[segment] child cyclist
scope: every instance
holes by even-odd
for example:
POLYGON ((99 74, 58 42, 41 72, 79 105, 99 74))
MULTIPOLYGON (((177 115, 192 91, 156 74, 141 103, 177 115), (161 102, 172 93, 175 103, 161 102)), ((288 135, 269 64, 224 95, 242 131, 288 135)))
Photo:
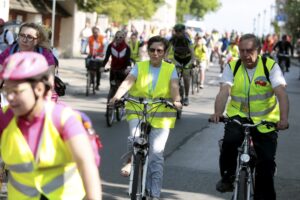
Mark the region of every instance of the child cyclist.
POLYGON ((88 137, 82 123, 78 120, 76 112, 70 108, 60 104, 56 104, 47 98, 51 89, 49 78, 50 71, 47 62, 43 56, 34 52, 21 52, 14 54, 7 58, 2 66, 0 66, 0 79, 5 81, 2 91, 6 98, 9 105, 3 108, 0 112, 0 149, 2 158, 9 171, 8 194, 8 200, 22 199, 41 200, 59 199, 66 200, 80 200, 84 199, 91 200, 100 200, 102 194, 99 175, 93 152, 88 137))

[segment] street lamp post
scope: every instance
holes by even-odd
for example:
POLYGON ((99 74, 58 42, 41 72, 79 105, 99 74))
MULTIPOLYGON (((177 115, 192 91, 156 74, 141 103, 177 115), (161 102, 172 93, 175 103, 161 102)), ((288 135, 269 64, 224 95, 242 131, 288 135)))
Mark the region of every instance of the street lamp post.
POLYGON ((261 17, 260 13, 258 13, 257 26, 257 36, 260 36, 260 15, 261 17))
POLYGON ((266 9, 264 9, 263 14, 263 21, 262 34, 264 36, 266 32, 265 25, 266 13, 266 9))
POLYGON ((253 23, 253 34, 256 34, 256 18, 254 16, 253 23))
POLYGON ((54 46, 54 42, 55 28, 55 23, 56 7, 56 0, 52 0, 52 22, 51 27, 52 25, 51 29, 52 33, 51 38, 51 44, 52 48, 54 46))

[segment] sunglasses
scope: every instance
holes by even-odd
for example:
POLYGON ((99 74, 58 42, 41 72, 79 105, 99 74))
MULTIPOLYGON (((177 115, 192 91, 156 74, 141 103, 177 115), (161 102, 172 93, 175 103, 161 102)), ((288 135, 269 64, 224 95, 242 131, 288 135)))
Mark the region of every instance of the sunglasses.
POLYGON ((162 49, 149 48, 149 52, 154 53, 155 51, 159 54, 165 53, 164 52, 164 50, 162 49))

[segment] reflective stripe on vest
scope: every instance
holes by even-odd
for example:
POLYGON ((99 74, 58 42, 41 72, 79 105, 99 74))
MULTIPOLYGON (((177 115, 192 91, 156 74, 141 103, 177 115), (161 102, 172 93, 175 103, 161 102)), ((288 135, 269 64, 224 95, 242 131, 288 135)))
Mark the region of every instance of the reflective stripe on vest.
MULTIPOLYGON (((42 187, 43 192, 47 193, 46 194, 51 192, 57 189, 65 184, 76 172, 76 168, 75 166, 71 168, 63 174, 60 175, 53 179, 53 180, 42 187)), ((18 182, 12 177, 14 176, 10 174, 9 178, 9 182, 10 182, 12 186, 20 192, 30 197, 34 197, 40 194, 40 193, 35 187, 31 187, 18 182)))
MULTIPOLYGON (((264 94, 253 95, 249 97, 249 100, 252 101, 261 100, 265 100, 273 96, 274 94, 274 92, 272 91, 270 91, 264 94)), ((231 99, 238 102, 247 102, 248 100, 248 98, 235 96, 233 95, 231 95, 231 99)))
MULTIPOLYGON (((174 112, 158 112, 154 113, 149 113, 154 116, 153 117, 161 118, 165 118, 176 117, 176 113, 174 112)), ((126 110, 126 114, 130 115, 131 114, 135 114, 141 116, 143 116, 143 111, 136 111, 130 110, 126 110)), ((154 109, 155 111, 155 108, 154 109)))
POLYGON ((34 168, 33 163, 31 162, 27 162, 29 163, 12 164, 6 164, 7 168, 11 171, 21 173, 32 172, 34 168))

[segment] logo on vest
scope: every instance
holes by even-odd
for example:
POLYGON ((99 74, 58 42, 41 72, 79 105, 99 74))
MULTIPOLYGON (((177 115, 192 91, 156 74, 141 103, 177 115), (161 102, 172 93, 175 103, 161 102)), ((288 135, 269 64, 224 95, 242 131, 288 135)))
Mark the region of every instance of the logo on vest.
POLYGON ((262 87, 266 86, 268 81, 267 81, 266 77, 262 76, 258 77, 257 77, 254 82, 256 86, 264 86, 262 87))

